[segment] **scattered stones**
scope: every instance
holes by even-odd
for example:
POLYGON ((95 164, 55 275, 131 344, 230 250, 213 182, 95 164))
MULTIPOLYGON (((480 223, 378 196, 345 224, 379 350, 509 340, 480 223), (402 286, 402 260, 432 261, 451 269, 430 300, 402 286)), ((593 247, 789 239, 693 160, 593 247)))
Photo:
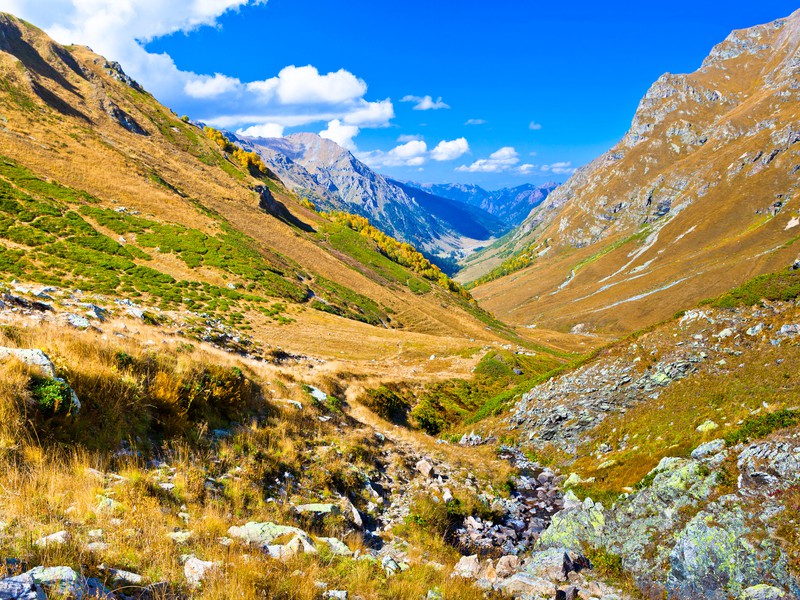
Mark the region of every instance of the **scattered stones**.
POLYGON ((38 539, 34 543, 37 547, 44 548, 50 546, 56 546, 65 544, 69 539, 69 535, 67 531, 60 531, 38 539))

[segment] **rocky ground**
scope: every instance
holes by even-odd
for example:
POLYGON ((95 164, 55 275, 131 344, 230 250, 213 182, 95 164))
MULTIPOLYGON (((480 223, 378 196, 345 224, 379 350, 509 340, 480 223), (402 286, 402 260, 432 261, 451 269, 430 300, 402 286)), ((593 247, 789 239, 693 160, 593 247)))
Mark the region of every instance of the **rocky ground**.
MULTIPOLYGON (((766 303, 748 309, 701 309, 688 311, 672 324, 651 330, 628 343, 604 352, 583 366, 536 387, 519 401, 508 420, 521 445, 501 445, 495 437, 466 433, 458 443, 442 440, 427 446, 380 421, 326 409, 327 394, 311 387, 304 402, 292 401, 286 407, 326 429, 329 441, 358 434, 373 457, 368 466, 357 467, 353 487, 343 494, 322 493, 311 473, 323 461, 340 460, 344 453, 335 445, 316 443, 304 450, 301 468, 260 483, 272 520, 247 520, 229 509, 216 526, 215 551, 194 542, 210 538, 196 507, 183 501, 187 481, 200 482, 202 496, 223 503, 231 487, 245 485, 257 464, 226 456, 248 432, 260 429, 258 421, 224 430, 206 431, 207 458, 188 462, 179 450, 165 448, 135 475, 124 460, 138 458, 127 443, 120 447, 115 461, 102 470, 88 469, 79 474, 98 489, 89 519, 71 518, 78 508, 70 504, 58 523, 29 540, 40 556, 59 557, 60 548, 74 548, 90 563, 127 537, 139 535, 131 504, 131 490, 143 485, 161 501, 166 526, 161 534, 183 570, 181 583, 149 576, 120 563, 104 562, 89 570, 54 562, 28 564, 14 556, 5 557, 0 586, 0 600, 58 597, 173 598, 198 596, 208 581, 254 553, 282 565, 303 556, 372 564, 387 580, 430 568, 454 580, 468 582, 489 598, 615 599, 648 597, 768 600, 800 596, 800 541, 795 520, 800 504, 800 427, 789 425, 752 441, 713 439, 713 432, 730 428, 724 414, 697 427, 708 438, 688 455, 666 456, 636 487, 607 502, 579 499, 572 489, 586 481, 535 462, 521 449, 555 444, 567 455, 578 453, 587 440, 596 442, 599 461, 635 442, 625 439, 612 443, 593 438, 595 429, 610 417, 658 400, 678 381, 707 374, 735 374, 762 346, 795 352, 800 320, 794 303, 766 303), (413 539, 409 523, 423 523, 420 501, 456 515, 443 539, 461 558, 447 565, 413 539), (506 486, 463 463, 456 465, 445 451, 469 453, 490 448, 511 468, 506 486), (467 498, 478 508, 458 513, 467 498)), ((71 328, 101 322, 110 312, 78 297, 59 299, 59 311, 50 308, 46 297, 33 297, 24 290, 8 290, 3 298, 3 319, 64 320, 71 328)), ((0 511, 0 546, 14 547, 32 534, 0 511)), ((360 598, 345 586, 333 586, 322 573, 314 583, 319 598, 360 598)), ((54 367, 33 350, 30 359, 55 375, 54 367)), ((427 599, 451 597, 431 585, 427 599)))

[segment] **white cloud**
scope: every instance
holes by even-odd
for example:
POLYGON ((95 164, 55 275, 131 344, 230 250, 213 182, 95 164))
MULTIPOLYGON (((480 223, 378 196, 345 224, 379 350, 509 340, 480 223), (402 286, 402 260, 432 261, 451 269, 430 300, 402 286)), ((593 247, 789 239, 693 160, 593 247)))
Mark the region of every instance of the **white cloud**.
POLYGON ((535 131, 541 130, 542 129, 542 125, 534 121, 531 121, 529 125, 529 129, 535 131))
POLYGON ((507 171, 519 163, 519 156, 514 147, 503 147, 490 155, 488 159, 480 159, 474 162, 470 165, 465 165, 459 166, 456 170, 462 172, 498 173, 507 171))
POLYGON ((236 133, 242 136, 258 138, 279 138, 283 137, 285 127, 282 125, 274 123, 263 123, 265 124, 256 125, 243 129, 239 129, 236 133))
POLYGON ((515 169, 518 174, 523 175, 527 175, 534 171, 537 165, 529 164, 524 164, 519 166, 515 169))
POLYGON ((457 159, 469 152, 470 148, 466 139, 462 137, 451 141, 442 141, 431 151, 430 156, 434 161, 448 161, 457 159))
POLYGON ((241 82, 237 79, 218 73, 213 76, 198 76, 195 80, 187 81, 184 87, 184 91, 193 98, 211 98, 241 90, 241 82))
POLYGON ((483 119, 470 119, 465 122, 465 125, 482 125, 487 124, 487 121, 483 119))
POLYGON ((390 99, 377 102, 368 102, 362 99, 356 102, 356 106, 344 116, 344 120, 350 124, 362 127, 383 127, 388 126, 390 120, 395 116, 393 104, 390 99))
POLYGON ((157 0, 0 0, 0 10, 10 12, 39 26, 61 43, 87 45, 110 60, 119 61, 127 73, 136 79, 164 103, 184 113, 218 127, 231 128, 246 128, 263 125, 290 127, 337 120, 355 128, 384 127, 395 117, 391 99, 375 102, 366 100, 367 83, 345 69, 322 74, 313 66, 287 66, 276 75, 261 81, 243 81, 222 73, 212 75, 180 70, 169 55, 148 52, 143 45, 157 38, 178 32, 188 32, 203 26, 217 26, 219 17, 229 12, 265 4, 267 0, 183 0, 176 2, 157 0))
POLYGON ((441 97, 434 101, 430 94, 423 97, 410 95, 407 95, 401 99, 401 102, 411 102, 415 103, 414 110, 422 110, 420 111, 447 109, 451 108, 448 104, 444 103, 441 97))
POLYGON ((263 96, 266 101, 276 100, 280 104, 284 105, 299 104, 338 104, 345 103, 359 99, 366 93, 367 87, 366 83, 349 72, 343 69, 323 75, 314 67, 310 65, 301 67, 292 65, 282 69, 277 76, 263 81, 252 82, 247 85, 247 89, 263 96))
POLYGON ((339 145, 351 151, 357 151, 353 138, 357 136, 360 129, 356 126, 343 124, 339 119, 334 119, 328 123, 328 127, 318 134, 323 138, 330 139, 339 145))
POLYGON ((469 144, 465 138, 460 138, 450 141, 442 141, 435 147, 429 151, 426 142, 419 136, 410 136, 406 135, 399 138, 398 142, 404 142, 387 152, 379 150, 357 154, 358 158, 371 167, 398 167, 421 166, 429 160, 440 161, 454 160, 469 152, 469 144))
POLYGON ((577 169, 572 167, 571 162, 558 162, 547 165, 541 165, 541 171, 545 172, 549 172, 555 174, 573 174, 577 169))

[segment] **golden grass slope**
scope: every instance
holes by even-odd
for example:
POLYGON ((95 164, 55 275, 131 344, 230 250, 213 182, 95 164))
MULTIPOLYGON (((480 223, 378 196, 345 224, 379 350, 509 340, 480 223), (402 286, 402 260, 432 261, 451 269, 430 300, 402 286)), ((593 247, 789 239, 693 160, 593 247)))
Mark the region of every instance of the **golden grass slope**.
POLYGON ((500 263, 503 256, 524 248, 533 241, 551 246, 530 267, 476 288, 473 293, 485 307, 507 320, 520 325, 541 324, 567 330, 583 322, 590 329, 620 333, 656 322, 701 299, 721 293, 755 275, 776 270, 792 262, 800 250, 795 243, 800 233, 797 197, 800 170, 800 10, 786 19, 734 33, 714 49, 698 71, 690 75, 664 75, 655 83, 641 103, 629 132, 617 146, 579 171, 526 220, 512 241, 477 258, 459 279, 474 279, 500 263))

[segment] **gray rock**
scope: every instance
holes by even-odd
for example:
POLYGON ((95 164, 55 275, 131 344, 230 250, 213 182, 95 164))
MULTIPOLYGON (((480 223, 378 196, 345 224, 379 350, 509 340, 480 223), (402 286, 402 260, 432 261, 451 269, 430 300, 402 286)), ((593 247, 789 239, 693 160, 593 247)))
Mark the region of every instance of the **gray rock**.
POLYGON ((589 561, 582 555, 575 551, 564 548, 551 548, 546 550, 533 553, 525 563, 525 572, 534 577, 547 579, 553 581, 565 581, 570 572, 578 572, 590 566, 589 561))
POLYGON ((25 364, 33 366, 39 367, 47 377, 56 378, 56 370, 54 365, 50 359, 42 350, 36 349, 17 349, 4 347, 0 347, 0 359, 8 358, 13 356, 25 364))
POLYGON ((74 314, 66 314, 66 320, 69 325, 78 329, 85 329, 90 327, 91 323, 86 317, 74 314))
POLYGON ((512 595, 525 594, 529 597, 538 598, 554 598, 557 588, 555 584, 542 578, 535 577, 525 574, 518 573, 507 579, 501 581, 496 585, 496 589, 512 595))
POLYGON ((50 546, 56 546, 65 544, 69 539, 69 535, 67 531, 60 531, 38 539, 34 543, 37 547, 44 548, 50 546))
POLYGON ((480 561, 478 555, 473 555, 469 556, 462 556, 454 568, 451 576, 456 576, 473 579, 477 578, 481 568, 480 561))
POLYGON ((228 529, 228 534, 231 538, 235 538, 243 540, 248 543, 263 546, 268 546, 276 539, 286 534, 306 535, 304 531, 295 527, 279 525, 269 522, 249 522, 240 527, 234 526, 228 529))
POLYGON ((691 457, 696 460, 700 460, 716 454, 724 450, 725 448, 725 441, 722 439, 717 439, 700 445, 691 453, 691 457))
POLYGON ((301 505, 296 507, 297 512, 302 514, 323 515, 321 516, 332 514, 337 515, 341 513, 341 509, 338 505, 330 503, 314 503, 301 505))
POLYGON ((337 538, 331 537, 323 537, 318 539, 325 543, 329 546, 331 551, 334 555, 347 556, 352 556, 353 553, 347 545, 343 542, 337 538))
POLYGON ((190 587, 196 588, 201 586, 209 571, 213 570, 216 566, 214 562, 201 560, 194 556, 189 556, 184 563, 184 575, 190 587))

